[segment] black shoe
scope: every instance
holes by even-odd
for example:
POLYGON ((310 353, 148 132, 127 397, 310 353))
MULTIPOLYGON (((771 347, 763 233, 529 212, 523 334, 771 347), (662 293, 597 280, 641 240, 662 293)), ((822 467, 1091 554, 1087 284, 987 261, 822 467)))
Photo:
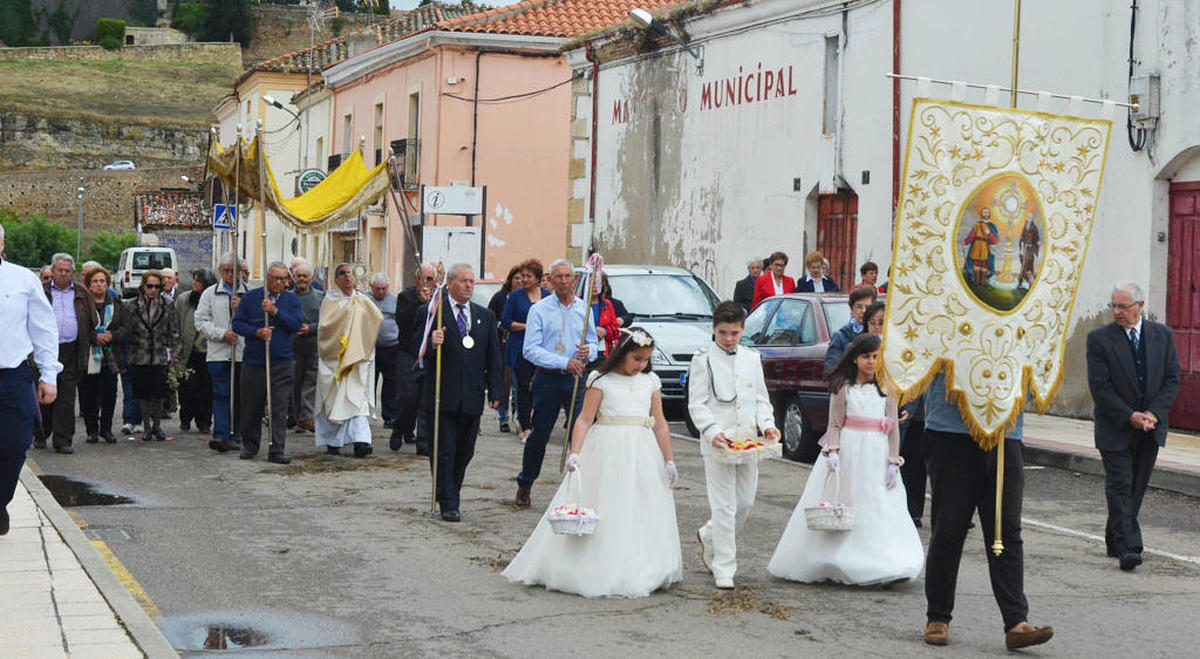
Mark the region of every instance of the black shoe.
POLYGON ((0 506, 0 536, 6 535, 10 529, 10 517, 5 507, 0 506))
POLYGON ((181 420, 180 425, 180 432, 189 432, 191 425, 189 421, 181 420))
POLYGON ((99 436, 96 434, 89 434, 86 439, 86 443, 95 444, 99 442, 99 436))
POLYGON ((213 439, 208 442, 208 447, 213 450, 223 454, 230 450, 229 446, 222 441, 218 439, 213 439))
POLYGON ((269 455, 267 460, 272 463, 284 465, 291 463, 291 458, 285 454, 280 453, 269 455))
POLYGON ((239 455, 239 459, 244 460, 248 460, 252 459, 256 456, 256 452, 254 452, 247 450, 242 450, 239 455))
POLYGON ((499 425, 499 431, 502 433, 510 433, 511 429, 510 424, 506 421, 502 421, 499 425))
POLYGON ((44 449, 47 448, 47 443, 45 439, 36 439, 33 443, 34 448, 44 449))
POLYGON ((419 440, 416 444, 416 454, 419 456, 430 456, 429 448, 427 443, 419 440))
POLYGON ((74 452, 73 447, 69 446, 56 446, 54 450, 58 453, 63 454, 73 454, 74 452))
POLYGON ((1131 571, 1142 563, 1142 558, 1140 553, 1128 552, 1121 555, 1119 562, 1120 569, 1124 571, 1131 571))
POLYGON ((340 456, 340 447, 331 446, 327 446, 326 451, 327 455, 340 456))
POLYGON ((373 447, 371 444, 364 442, 355 442, 353 445, 354 457, 359 458, 364 458, 370 455, 373 451, 373 447))
POLYGON ((117 439, 110 429, 101 435, 106 443, 113 444, 117 443, 117 439))
POLYGON ((388 445, 390 450, 395 451, 399 451, 402 446, 404 442, 404 438, 402 436, 394 435, 390 437, 388 445))
POLYGON ((443 510, 441 513, 441 517, 444 521, 453 522, 461 522, 461 517, 460 512, 456 510, 443 510))
POLYGON ((415 444, 418 442, 417 438, 413 435, 405 436, 404 441, 405 444, 415 444))

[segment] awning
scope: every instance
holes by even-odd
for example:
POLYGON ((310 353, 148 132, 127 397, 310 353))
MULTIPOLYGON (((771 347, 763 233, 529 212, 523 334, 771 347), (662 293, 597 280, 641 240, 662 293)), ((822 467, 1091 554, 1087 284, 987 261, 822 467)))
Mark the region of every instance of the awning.
POLYGON ((224 149, 214 139, 208 155, 209 170, 231 189, 236 186, 241 201, 262 201, 268 209, 295 227, 310 230, 319 230, 355 217, 384 194, 390 184, 385 162, 368 171, 359 150, 355 150, 317 186, 297 197, 284 199, 280 193, 268 160, 263 152, 261 140, 257 137, 252 142, 238 139, 230 149, 224 149))

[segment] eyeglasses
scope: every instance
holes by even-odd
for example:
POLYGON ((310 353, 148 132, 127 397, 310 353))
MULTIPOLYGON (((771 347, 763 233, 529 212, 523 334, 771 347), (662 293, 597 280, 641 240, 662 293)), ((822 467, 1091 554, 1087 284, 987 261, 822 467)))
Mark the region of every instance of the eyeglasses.
POLYGON ((146 284, 143 286, 147 289, 161 289, 164 287, 160 284, 146 284))
POLYGON ((433 276, 427 276, 422 278, 425 281, 435 281, 437 277, 433 276))
POLYGON ((1111 310, 1117 310, 1126 311, 1136 306, 1143 304, 1143 300, 1130 303, 1110 303, 1107 307, 1111 310))
POLYGON ((351 274, 349 271, 342 270, 340 270, 335 273, 336 278, 337 277, 348 276, 351 274))

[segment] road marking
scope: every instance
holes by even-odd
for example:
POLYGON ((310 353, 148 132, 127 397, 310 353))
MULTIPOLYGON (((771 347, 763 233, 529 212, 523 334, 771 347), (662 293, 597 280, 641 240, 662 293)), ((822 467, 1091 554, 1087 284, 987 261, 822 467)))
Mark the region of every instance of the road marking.
POLYGON ((133 576, 111 550, 105 541, 97 539, 90 539, 91 543, 100 554, 109 568, 150 618, 155 621, 163 620, 163 615, 139 581, 133 576))
MULTIPOLYGON (((1022 516, 1022 523, 1032 527, 1061 534, 1088 540, 1102 544, 1106 542, 1104 537, 1089 533, 1036 520, 1022 516)), ((1200 557, 1187 556, 1150 548, 1144 548, 1143 553, 1200 566, 1200 557)), ((811 466, 784 458, 770 458, 775 460, 790 464, 803 469, 811 470, 811 466)), ((699 440, 688 435, 672 433, 672 437, 699 443, 699 440)), ((931 495, 927 493, 926 500, 931 499, 931 495)))

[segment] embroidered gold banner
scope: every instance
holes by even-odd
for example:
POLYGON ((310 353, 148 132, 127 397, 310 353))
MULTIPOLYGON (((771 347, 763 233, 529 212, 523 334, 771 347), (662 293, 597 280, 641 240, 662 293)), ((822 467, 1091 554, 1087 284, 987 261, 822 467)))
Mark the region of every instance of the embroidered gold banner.
POLYGON ((1046 411, 1061 382, 1063 350, 1096 209, 1112 121, 920 98, 913 101, 888 292, 882 371, 908 401, 920 395, 938 372, 945 372, 948 396, 956 403, 973 438, 985 449, 993 448, 1014 424, 1029 400, 1040 414, 1046 411))

